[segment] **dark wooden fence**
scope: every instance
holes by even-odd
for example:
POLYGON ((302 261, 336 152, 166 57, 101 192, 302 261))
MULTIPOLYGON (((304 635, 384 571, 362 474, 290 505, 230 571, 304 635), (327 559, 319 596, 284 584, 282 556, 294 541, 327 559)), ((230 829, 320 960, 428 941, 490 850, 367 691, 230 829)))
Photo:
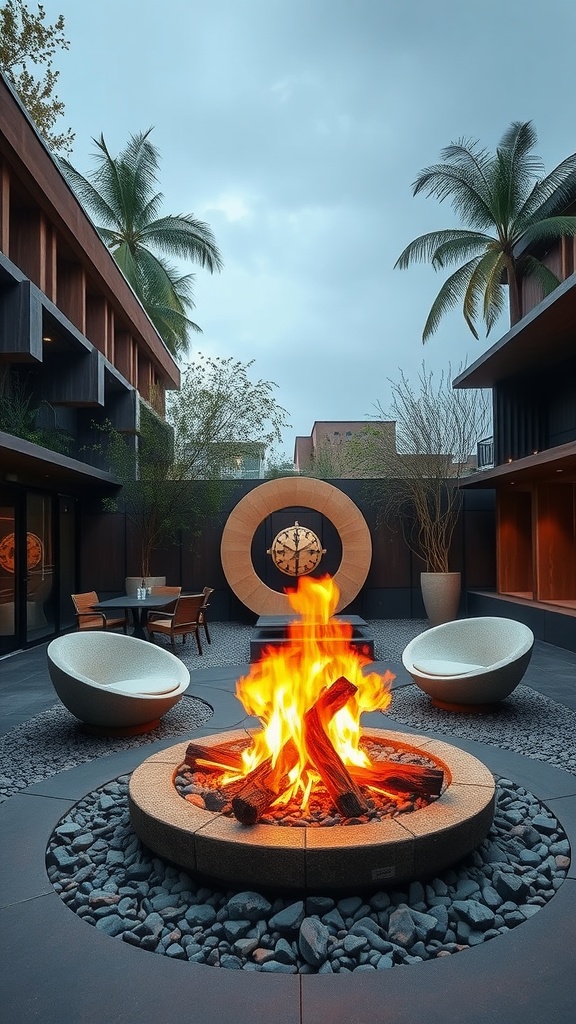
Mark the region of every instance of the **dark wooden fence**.
MULTIPOLYGON (((385 481, 337 480, 330 482, 349 496, 360 508, 371 531, 373 546, 372 564, 366 581, 359 595, 347 610, 367 618, 425 618, 418 577, 424 566, 406 545, 400 525, 379 523, 377 509, 388 485, 385 481)), ((222 532, 229 513, 243 496, 263 482, 253 480, 223 483, 220 508, 204 522, 182 529, 172 543, 154 553, 150 572, 156 575, 165 575, 168 582, 194 592, 207 585, 213 587, 212 613, 215 620, 252 622, 256 616, 239 602, 227 583, 221 566, 220 547, 222 532)), ((138 573, 138 539, 122 513, 103 515, 99 499, 87 499, 80 512, 79 538, 80 589, 97 590, 102 597, 124 592, 124 576, 138 573)), ((493 491, 469 490, 463 492, 463 505, 452 547, 451 570, 463 572, 462 610, 466 612, 466 589, 491 590, 496 585, 494 498, 493 491)), ((316 511, 294 507, 275 514, 256 531, 252 546, 254 568, 266 583, 279 589, 288 578, 274 573, 266 548, 277 529, 296 520, 318 532, 328 550, 320 568, 320 573, 337 570, 338 538, 330 535, 330 527, 316 511)))

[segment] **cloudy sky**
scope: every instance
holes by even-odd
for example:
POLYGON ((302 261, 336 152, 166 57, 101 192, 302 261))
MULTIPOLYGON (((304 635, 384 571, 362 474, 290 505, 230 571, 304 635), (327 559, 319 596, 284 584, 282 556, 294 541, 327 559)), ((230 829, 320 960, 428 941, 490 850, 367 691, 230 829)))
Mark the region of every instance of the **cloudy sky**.
POLYGON ((49 21, 63 13, 71 49, 58 55, 59 95, 66 105, 65 123, 77 133, 72 160, 83 174, 92 168, 93 138, 102 134, 115 154, 131 134, 154 127, 152 139, 161 152, 160 184, 167 213, 191 213, 210 223, 224 258, 224 271, 216 277, 197 271, 194 318, 204 331, 193 340, 192 350, 255 361, 252 375, 277 383, 277 401, 289 411, 293 429, 285 434, 284 452, 291 457, 296 434, 309 434, 315 420, 364 419, 390 400, 388 379, 402 371, 414 381, 424 361, 436 374, 475 359, 507 329, 506 321, 487 339, 475 340, 456 311, 423 348, 421 334, 426 315, 443 279, 429 267, 393 270, 399 252, 418 234, 456 224, 450 207, 411 193, 411 183, 423 167, 438 160, 442 148, 458 138, 478 139, 492 150, 512 120, 533 120, 539 135, 538 151, 548 171, 576 149, 573 108, 576 4, 571 0, 414 0, 164 0, 43 0, 49 21))

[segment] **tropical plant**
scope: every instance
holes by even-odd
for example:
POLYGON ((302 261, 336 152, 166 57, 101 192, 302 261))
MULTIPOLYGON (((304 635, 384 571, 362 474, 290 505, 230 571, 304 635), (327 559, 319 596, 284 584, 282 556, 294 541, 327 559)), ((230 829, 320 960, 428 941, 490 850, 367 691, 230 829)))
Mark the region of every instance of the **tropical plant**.
POLYGON ((53 407, 45 400, 36 401, 32 388, 11 367, 4 367, 0 374, 0 430, 38 445, 63 454, 69 452, 73 445, 73 436, 58 426, 53 407), (55 423, 52 427, 43 425, 49 418, 55 423))
POLYGON ((98 232, 112 254, 168 348, 176 356, 186 355, 190 332, 202 330, 186 314, 195 307, 192 296, 193 274, 181 276, 165 257, 187 259, 212 272, 221 269, 222 261, 210 226, 190 215, 161 215, 162 193, 156 190, 159 151, 149 140, 150 130, 133 135, 117 157, 111 156, 103 136, 93 140, 97 147, 95 170, 87 177, 78 172, 68 160, 61 160, 61 168, 80 200, 94 216, 98 232))
POLYGON ((375 420, 395 421, 396 431, 394 444, 389 431, 383 431, 380 426, 369 427, 356 446, 358 457, 362 453, 362 475, 389 479, 386 487, 372 488, 377 497, 381 517, 393 526, 400 525, 410 549, 425 560, 427 572, 448 572, 451 541, 457 524, 462 498, 458 483, 475 468, 470 459, 478 440, 487 432, 489 419, 487 396, 482 390, 455 390, 451 385, 451 369, 437 377, 423 365, 414 387, 401 371, 398 381, 390 380, 391 400, 386 415, 380 402, 376 403, 375 420))
POLYGON ((576 201, 576 153, 568 157, 546 176, 541 160, 532 153, 538 137, 531 121, 512 123, 503 136, 494 154, 480 147, 478 141, 464 139, 452 143, 440 153, 444 162, 423 168, 413 185, 413 195, 424 193, 441 201, 449 200, 455 212, 468 226, 431 232, 418 237, 407 246, 394 265, 405 270, 410 264, 430 262, 436 271, 459 263, 458 269, 445 281, 432 305, 424 327, 422 339, 425 343, 437 329, 443 316, 462 299, 464 319, 474 336, 478 337, 475 325, 481 315, 488 334, 505 309, 505 286, 508 290, 511 326, 521 318, 521 281, 528 276, 536 281, 545 297, 561 282, 536 254, 539 246, 547 247, 562 236, 576 236, 576 218, 563 212, 576 201))
POLYGON ((0 69, 9 79, 46 142, 55 153, 70 153, 75 135, 70 129, 59 133, 54 131, 54 126, 59 117, 64 114, 64 103, 54 94, 59 72, 53 70, 52 64, 57 48, 68 50, 69 42, 64 35, 64 17, 60 14, 54 24, 45 24, 45 8, 38 3, 38 14, 32 14, 23 0, 7 0, 0 8, 0 69), (44 68, 38 77, 29 68, 30 64, 44 68))

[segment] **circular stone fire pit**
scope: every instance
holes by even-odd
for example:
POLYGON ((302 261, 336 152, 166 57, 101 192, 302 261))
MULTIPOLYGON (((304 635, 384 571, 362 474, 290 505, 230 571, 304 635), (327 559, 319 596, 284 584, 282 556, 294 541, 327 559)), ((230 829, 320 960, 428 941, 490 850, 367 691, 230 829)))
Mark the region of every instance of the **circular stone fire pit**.
MULTIPOLYGON (((363 824, 322 828, 303 827, 283 828, 262 824, 247 827, 221 813, 205 810, 183 800, 174 786, 175 775, 185 756, 187 741, 152 755, 133 772, 129 789, 130 818, 135 831, 144 844, 155 853, 199 875, 228 884, 300 890, 342 890, 375 887, 431 876, 470 853, 486 836, 494 819, 495 783, 492 774, 479 760, 450 744, 423 736, 372 729, 362 732, 366 738, 423 754, 437 763, 445 775, 445 790, 436 801, 411 813, 363 824)), ((246 740, 246 731, 218 733, 201 740, 206 747, 246 740)))

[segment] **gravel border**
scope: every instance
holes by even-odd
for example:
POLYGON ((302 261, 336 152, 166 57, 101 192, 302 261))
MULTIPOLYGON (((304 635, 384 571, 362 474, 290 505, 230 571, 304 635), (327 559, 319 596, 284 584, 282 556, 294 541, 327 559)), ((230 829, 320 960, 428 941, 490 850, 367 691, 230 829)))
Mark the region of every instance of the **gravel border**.
POLYGON ((96 929, 139 948, 179 960, 226 969, 290 974, 335 973, 382 970, 452 955, 499 937, 534 916, 560 889, 570 862, 569 842, 558 820, 537 798, 507 778, 498 780, 494 821, 487 837, 472 853, 424 884, 418 881, 369 894, 288 896, 284 898, 257 891, 214 889, 150 852, 133 832, 128 811, 128 776, 123 776, 86 795, 60 821, 51 836, 47 852, 47 871, 55 890, 70 909, 96 929))

